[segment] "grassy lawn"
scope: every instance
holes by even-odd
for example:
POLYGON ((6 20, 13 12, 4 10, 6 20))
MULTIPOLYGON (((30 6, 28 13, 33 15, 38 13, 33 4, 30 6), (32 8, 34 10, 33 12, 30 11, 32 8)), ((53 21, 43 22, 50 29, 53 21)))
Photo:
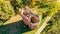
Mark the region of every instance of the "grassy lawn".
MULTIPOLYGON (((43 19, 42 20, 40 24, 38 25, 37 29, 31 31, 28 26, 25 26, 24 23, 21 18, 20 15, 17 15, 13 17, 9 20, 5 22, 1 27, 0 25, 0 34, 32 34, 30 33, 34 34, 39 30, 42 25, 50 20, 49 18, 51 18, 55 13, 54 14, 50 13, 49 12, 49 16, 47 16, 43 19), (13 19, 14 19, 14 20, 13 21, 13 19)), ((56 11, 56 13, 57 13, 57 12, 56 11)))
MULTIPOLYGON (((0 7, 0 13, 1 15, 0 16, 3 16, 0 19, 1 22, 3 22, 3 23, 1 23, 2 25, 0 26, 0 34, 40 34, 47 25, 48 21, 50 21, 51 18, 53 18, 54 15, 59 11, 60 11, 60 3, 59 0, 58 0, 58 2, 57 2, 55 0, 53 1, 51 0, 50 2, 49 0, 44 0, 44 1, 41 0, 41 1, 38 0, 38 1, 35 1, 35 0, 32 1, 29 0, 29 2, 27 0, 26 1, 24 0, 22 1, 21 0, 10 1, 10 0, 2 0, 0 2, 1 7, 0 7), (41 20, 40 21, 37 27, 35 30, 30 30, 29 27, 25 25, 20 15, 21 12, 20 11, 22 11, 22 7, 24 7, 25 4, 26 4, 26 7, 27 9, 31 8, 32 9, 32 13, 37 14, 41 20), (13 15, 13 13, 15 13, 15 16, 12 17, 8 20, 4 18, 8 18, 10 16, 11 13, 13 15), (8 5, 8 1, 14 9, 11 8, 10 5, 8 5), (9 11, 12 11, 12 12, 9 12, 9 11), (31 5, 30 7, 29 5, 31 5), (5 20, 7 20, 6 22, 5 20), (5 5, 5 4, 7 4, 5 5), (55 5, 57 5, 55 6, 55 5), (22 6, 20 7, 20 6, 22 6), (13 12, 13 11, 15 11, 13 12), (3 1, 4 1, 4 2, 3 1), (6 2, 6 3, 5 2, 6 2), (5 3, 5 4, 4 4, 5 3), (35 4, 35 5, 34 5, 35 4), (33 7, 34 6, 34 7, 33 7), (9 9, 8 8, 9 8, 9 9), (16 13, 15 12, 16 12, 16 13), (19 13, 19 14, 18 14, 19 13), (9 15, 8 15, 9 14, 9 15)), ((60 19, 58 18, 59 20, 58 21, 60 21, 60 19)))

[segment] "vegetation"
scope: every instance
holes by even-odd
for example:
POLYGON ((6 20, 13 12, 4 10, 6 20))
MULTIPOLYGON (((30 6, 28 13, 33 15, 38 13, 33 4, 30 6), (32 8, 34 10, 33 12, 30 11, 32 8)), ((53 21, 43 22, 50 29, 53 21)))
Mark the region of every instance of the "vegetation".
POLYGON ((2 23, 3 23, 7 20, 14 15, 14 10, 10 3, 10 1, 0 0, 0 25, 2 25, 2 23))
POLYGON ((60 24, 59 26, 60 22, 60 15, 59 17, 60 13, 59 11, 56 15, 54 15, 48 23, 46 27, 41 33, 42 34, 59 34, 60 33, 59 29, 60 31, 60 26, 59 28, 60 24))
MULTIPOLYGON (((35 34, 37 30, 42 26, 42 24, 44 24, 46 22, 47 24, 44 30, 41 32, 41 34, 59 34, 60 32, 59 30, 60 30, 60 27, 59 27, 60 26, 60 2, 58 2, 58 0, 0 0, 0 25, 1 25, 6 22, 7 20, 9 20, 11 17, 19 13, 20 8, 22 8, 23 5, 27 6, 28 7, 32 8, 34 12, 36 12, 40 17, 41 18, 41 21, 36 30, 30 31, 30 32, 25 32, 25 34, 28 33, 28 34, 31 34, 32 33, 32 34, 35 34), (46 19, 47 17, 48 19, 46 19), (48 17, 48 16, 50 16, 48 17), (49 18, 50 18, 50 19, 49 18), (47 21, 47 22, 46 21, 47 21), (32 32, 33 32, 33 33, 32 32)), ((22 27, 22 26, 21 26, 22 27)), ((23 29, 23 28, 22 29, 23 29)), ((26 28, 27 29, 27 28, 26 28)))

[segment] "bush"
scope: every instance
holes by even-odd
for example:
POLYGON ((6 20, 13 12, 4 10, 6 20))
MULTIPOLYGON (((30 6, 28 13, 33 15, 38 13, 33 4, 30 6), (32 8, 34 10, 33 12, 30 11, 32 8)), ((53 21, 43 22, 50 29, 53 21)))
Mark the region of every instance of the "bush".
POLYGON ((0 23, 3 23, 7 20, 14 15, 14 11, 12 6, 11 5, 9 1, 4 0, 0 0, 0 23))

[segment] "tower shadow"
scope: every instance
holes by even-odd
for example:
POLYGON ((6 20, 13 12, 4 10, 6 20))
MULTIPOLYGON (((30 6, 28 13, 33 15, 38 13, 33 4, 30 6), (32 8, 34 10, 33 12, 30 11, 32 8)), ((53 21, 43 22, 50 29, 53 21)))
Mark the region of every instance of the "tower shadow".
POLYGON ((0 26, 0 34, 23 34, 23 33, 31 31, 28 26, 25 25, 23 21, 24 20, 20 20, 20 21, 15 22, 11 24, 0 26))

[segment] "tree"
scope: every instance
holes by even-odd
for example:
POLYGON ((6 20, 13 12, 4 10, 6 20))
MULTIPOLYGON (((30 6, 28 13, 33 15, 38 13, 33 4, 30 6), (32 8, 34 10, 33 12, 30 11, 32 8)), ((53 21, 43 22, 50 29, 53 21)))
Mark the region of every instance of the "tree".
POLYGON ((3 23, 15 14, 14 11, 13 7, 11 6, 10 1, 4 0, 0 0, 0 25, 3 23))

